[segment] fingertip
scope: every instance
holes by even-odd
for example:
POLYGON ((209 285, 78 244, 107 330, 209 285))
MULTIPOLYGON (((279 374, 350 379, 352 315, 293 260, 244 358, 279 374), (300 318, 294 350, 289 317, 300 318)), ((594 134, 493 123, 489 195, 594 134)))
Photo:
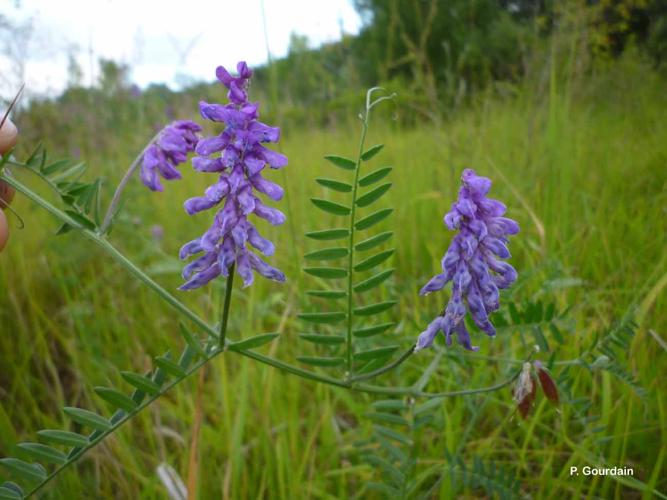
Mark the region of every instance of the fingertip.
POLYGON ((0 129, 0 154, 4 154, 16 145, 18 136, 18 130, 14 123, 8 118, 7 118, 0 129))

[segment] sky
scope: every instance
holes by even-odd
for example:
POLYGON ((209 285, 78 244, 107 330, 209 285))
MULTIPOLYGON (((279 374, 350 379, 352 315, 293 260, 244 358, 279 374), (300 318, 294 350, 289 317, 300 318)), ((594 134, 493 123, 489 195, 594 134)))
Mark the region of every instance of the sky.
POLYGON ((97 60, 102 57, 129 64, 132 69, 130 78, 142 88, 151 83, 165 83, 174 88, 193 81, 213 79, 215 67, 222 65, 234 67, 238 60, 246 60, 251 66, 267 61, 267 38, 272 58, 287 54, 291 33, 307 36, 312 46, 339 39, 342 32, 354 34, 360 30, 361 20, 349 0, 45 0, 0 0, 0 14, 15 25, 32 22, 32 35, 21 48, 22 37, 15 37, 8 51, 6 33, 0 34, 0 98, 13 94, 22 72, 28 94, 57 95, 65 88, 68 78, 68 54, 73 54, 83 73, 82 84, 89 85, 99 77, 97 60), (15 66, 18 58, 26 65, 23 70, 15 66), (7 54, 16 54, 12 60, 7 54))

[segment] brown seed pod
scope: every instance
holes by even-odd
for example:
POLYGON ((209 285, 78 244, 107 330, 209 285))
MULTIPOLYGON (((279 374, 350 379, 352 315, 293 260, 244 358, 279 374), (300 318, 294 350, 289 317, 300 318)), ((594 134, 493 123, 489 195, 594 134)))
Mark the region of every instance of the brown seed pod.
POLYGON ((0 211, 0 252, 3 250, 8 240, 9 234, 8 222, 4 212, 0 211))
POLYGON ((545 395, 550 401, 556 405, 560 404, 559 401, 558 391, 556 386, 553 380, 548 372, 539 361, 535 362, 535 366, 540 384, 543 390, 545 395))

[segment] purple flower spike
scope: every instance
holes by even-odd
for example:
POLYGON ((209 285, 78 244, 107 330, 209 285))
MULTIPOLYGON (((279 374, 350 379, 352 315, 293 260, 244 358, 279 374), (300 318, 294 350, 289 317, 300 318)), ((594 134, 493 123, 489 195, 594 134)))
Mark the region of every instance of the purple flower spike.
POLYGON ((486 197, 491 187, 490 179, 478 176, 472 169, 465 169, 462 175, 462 184, 458 198, 444 218, 444 223, 449 229, 458 231, 442 260, 442 273, 435 276, 419 290, 422 296, 441 289, 452 280, 452 292, 449 302, 442 314, 429 324, 425 331, 419 335, 415 351, 431 346, 436 336, 440 331, 444 333, 447 345, 451 345, 451 337, 454 332, 458 341, 465 349, 475 351, 479 348, 472 345, 464 320, 468 311, 476 326, 490 336, 495 336, 495 329, 489 319, 489 314, 499 309, 499 289, 508 288, 518 277, 512 265, 496 259, 508 258, 510 254, 507 248, 508 236, 519 233, 519 226, 514 220, 503 217, 507 207, 500 202, 486 197))
POLYGON ((148 146, 144 154, 140 174, 142 182, 153 191, 162 191, 163 188, 159 180, 160 175, 166 180, 181 179, 181 174, 175 167, 187 160, 187 155, 194 151, 199 140, 198 133, 203 129, 197 124, 187 119, 173 122, 162 130, 155 142, 148 146))
POLYGON ((260 173, 267 165, 271 168, 278 168, 287 164, 287 157, 263 147, 262 143, 278 142, 281 130, 258 121, 258 104, 248 102, 247 89, 252 72, 244 61, 237 64, 238 76, 234 77, 223 67, 218 67, 216 74, 219 81, 229 90, 228 97, 231 102, 225 105, 200 102, 200 113, 204 119, 224 124, 225 130, 216 136, 202 139, 196 145, 193 167, 197 171, 214 173, 217 181, 205 190, 204 196, 191 198, 185 202, 184 209, 191 215, 220 205, 211 226, 200 238, 185 244, 180 253, 181 260, 202 253, 184 268, 182 277, 188 281, 179 289, 190 290, 203 286, 218 276, 227 277, 233 264, 246 287, 253 283, 255 271, 267 278, 280 282, 285 281, 285 275, 265 262, 251 251, 250 246, 268 257, 276 251, 273 243, 262 237, 248 218, 251 213, 275 225, 283 224, 285 217, 279 210, 264 205, 255 192, 261 193, 276 201, 283 197, 283 188, 263 177, 260 173))

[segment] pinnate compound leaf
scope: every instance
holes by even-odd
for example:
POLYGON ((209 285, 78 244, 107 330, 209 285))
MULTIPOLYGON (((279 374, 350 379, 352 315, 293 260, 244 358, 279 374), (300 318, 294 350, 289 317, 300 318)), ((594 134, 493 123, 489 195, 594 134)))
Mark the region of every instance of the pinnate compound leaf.
POLYGON ((45 429, 47 430, 41 430, 37 432, 38 436, 48 442, 61 445, 75 447, 83 447, 89 444, 89 440, 88 437, 69 431, 45 429))
POLYGON ((317 267, 315 268, 304 268, 305 272, 314 276, 326 279, 334 279, 343 278, 348 275, 347 270, 343 268, 323 267, 317 267))
POLYGON ((353 335, 357 337, 364 338, 374 336, 382 333, 395 324, 393 323, 386 323, 382 324, 353 330, 353 335))
POLYGON ((370 173, 359 180, 358 184, 363 187, 368 186, 382 179, 388 175, 391 171, 393 167, 383 167, 370 173))
POLYGON ((301 313, 297 317, 305 321, 316 323, 324 323, 328 324, 342 322, 346 317, 346 312, 322 312, 320 313, 301 313))
POLYGON ((343 216, 349 215, 351 212, 350 208, 335 202, 330 201, 322 199, 315 198, 311 198, 311 202, 317 207, 326 212, 334 215, 343 216))
POLYGON ((355 265, 353 269, 357 272, 361 272, 366 271, 380 264, 392 256, 396 249, 390 249, 381 252, 370 257, 355 265))
POLYGON ((115 407, 123 410, 129 413, 133 411, 137 408, 137 404, 128 396, 114 389, 103 387, 95 387, 94 389, 97 394, 103 399, 115 407))
POLYGON ((63 410, 66 415, 72 420, 80 424, 96 430, 105 431, 111 428, 111 424, 109 420, 91 411, 75 407, 65 407, 63 410))
POLYGON ((356 292, 364 292, 370 290, 379 285, 388 279, 393 273, 394 269, 393 268, 381 272, 359 283, 352 288, 356 292))
POLYGON ((0 458, 0 464, 20 478, 33 482, 39 482, 44 480, 47 476, 46 470, 38 464, 32 464, 16 458, 0 458))
POLYGON ((345 342, 345 337, 338 335, 331 335, 309 334, 300 334, 300 338, 313 343, 325 345, 336 345, 341 344, 345 342))
POLYGON ((148 378, 142 375, 130 372, 121 372, 122 378, 131 385, 141 391, 151 395, 155 395, 159 392, 160 386, 163 381, 160 381, 159 385, 155 381, 148 378))
POLYGON ((305 292, 307 295, 320 298, 329 299, 337 299, 342 298, 347 296, 347 292, 339 290, 310 290, 305 292))
POLYGON ((304 256, 305 259, 314 260, 331 260, 341 258, 347 256, 349 253, 348 249, 343 247, 337 247, 335 248, 329 248, 323 249, 309 253, 304 256))
POLYGON ((356 162, 347 158, 342 157, 337 155, 328 155, 324 157, 324 158, 336 166, 348 170, 354 170, 356 167, 356 162))
POLYGON ((367 229, 375 225, 383 220, 389 216, 394 210, 390 208, 386 208, 375 212, 364 218, 360 220, 355 223, 355 228, 358 230, 362 230, 367 229))
POLYGON ((308 364, 313 366, 330 367, 342 365, 346 361, 341 357, 316 357, 304 356, 300 356, 296 359, 303 363, 308 364))
POLYGON ((317 178, 316 182, 323 186, 335 191, 347 193, 352 191, 352 186, 346 183, 330 179, 322 178, 317 178))
POLYGON ((363 251, 368 250, 377 246, 388 240, 393 236, 393 232, 387 231, 374 236, 363 241, 355 245, 355 250, 359 251, 363 251))
POLYGON ((46 445, 40 443, 24 442, 17 445, 22 451, 32 458, 37 460, 41 460, 45 462, 56 464, 62 464, 66 462, 67 456, 61 451, 46 445))
POLYGON ((350 233, 348 229, 327 229, 329 230, 324 230, 305 233, 306 237, 317 240, 330 240, 348 238, 350 233))
POLYGON ((354 314, 358 316, 367 316, 380 313, 385 311, 396 305, 398 301, 392 300, 361 307, 353 309, 354 314))
POLYGON ((392 183, 387 183, 377 187, 365 194, 360 197, 356 200, 356 205, 359 207, 365 207, 371 204, 377 200, 382 196, 392 187, 392 183))
POLYGON ((279 337, 280 333, 268 333, 255 336, 235 342, 229 346, 229 349, 235 351, 241 350, 245 350, 257 348, 266 344, 270 342, 279 337))
POLYGON ((170 359, 164 356, 154 358, 155 362, 158 367, 167 373, 177 378, 184 377, 187 373, 179 365, 170 359))
POLYGON ((382 144, 378 144, 373 146, 366 151, 361 155, 361 159, 364 161, 368 161, 371 159, 383 149, 384 145, 382 144))

